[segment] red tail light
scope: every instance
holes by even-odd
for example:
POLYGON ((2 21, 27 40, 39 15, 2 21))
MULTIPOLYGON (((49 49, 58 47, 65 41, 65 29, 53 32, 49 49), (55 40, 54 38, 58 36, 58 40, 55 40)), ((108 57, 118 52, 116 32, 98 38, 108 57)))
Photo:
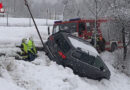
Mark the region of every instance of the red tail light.
POLYGON ((54 39, 53 36, 50 36, 49 39, 52 40, 54 39))
POLYGON ((66 59, 66 56, 60 51, 58 51, 59 55, 64 59, 66 59))

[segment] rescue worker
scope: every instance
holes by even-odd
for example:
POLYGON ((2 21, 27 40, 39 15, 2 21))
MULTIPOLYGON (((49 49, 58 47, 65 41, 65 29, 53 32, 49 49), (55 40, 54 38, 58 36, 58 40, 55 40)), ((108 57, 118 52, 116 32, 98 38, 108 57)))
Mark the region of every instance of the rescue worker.
POLYGON ((94 47, 95 38, 94 31, 92 31, 91 42, 90 42, 94 47))
POLYGON ((97 39, 97 43, 99 50, 99 52, 103 52, 105 49, 105 41, 102 36, 99 36, 97 39))
POLYGON ((98 36, 96 39, 96 48, 99 53, 101 52, 100 47, 100 40, 98 36))
POLYGON ((17 57, 19 56, 15 57, 17 59, 28 60, 28 52, 27 39, 25 38, 23 38, 22 41, 20 48, 21 48, 21 52, 18 52, 16 53, 22 57, 17 57))
POLYGON ((37 55, 37 51, 35 45, 33 41, 33 38, 31 37, 29 37, 29 40, 27 46, 28 44, 28 49, 29 59, 30 61, 34 60, 37 56, 36 53, 37 55))

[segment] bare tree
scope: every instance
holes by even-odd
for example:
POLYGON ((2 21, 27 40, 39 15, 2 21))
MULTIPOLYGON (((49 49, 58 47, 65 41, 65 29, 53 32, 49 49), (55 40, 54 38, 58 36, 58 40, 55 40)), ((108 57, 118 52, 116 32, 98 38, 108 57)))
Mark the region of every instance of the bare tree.
POLYGON ((64 7, 63 8, 63 19, 75 18, 78 17, 77 14, 77 9, 76 5, 77 7, 75 0, 63 0, 64 7))
POLYGON ((86 6, 89 10, 95 19, 95 29, 93 35, 94 36, 94 46, 96 47, 96 44, 97 44, 96 39, 97 37, 96 36, 97 36, 97 30, 98 30, 98 27, 97 24, 99 23, 97 22, 98 18, 103 17, 105 14, 107 12, 108 8, 107 7, 109 4, 106 2, 106 0, 91 0, 91 3, 90 0, 87 0, 88 1, 84 0, 84 2, 86 4, 86 6), (89 1, 89 2, 88 2, 89 1), (106 8, 105 8, 106 7, 106 8))
POLYGON ((119 22, 116 23, 121 24, 119 25, 123 28, 121 29, 122 35, 122 39, 124 51, 123 52, 123 58, 125 61, 127 53, 127 48, 128 44, 130 41, 128 41, 130 40, 126 41, 126 34, 130 34, 125 30, 129 27, 130 27, 129 22, 129 18, 130 18, 128 14, 127 13, 127 9, 128 1, 126 0, 113 0, 111 3, 111 10, 113 10, 112 16, 114 16, 115 20, 119 22))

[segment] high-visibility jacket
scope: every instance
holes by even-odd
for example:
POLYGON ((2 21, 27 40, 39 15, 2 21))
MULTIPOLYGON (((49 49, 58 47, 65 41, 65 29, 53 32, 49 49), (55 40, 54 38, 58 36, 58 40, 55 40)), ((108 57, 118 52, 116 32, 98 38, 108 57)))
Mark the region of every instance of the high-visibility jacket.
POLYGON ((22 51, 22 53, 27 54, 28 52, 28 48, 27 44, 23 43, 22 43, 21 47, 22 51))
POLYGON ((35 45, 33 41, 29 40, 28 43, 28 51, 29 51, 34 54, 38 53, 37 52, 35 45))

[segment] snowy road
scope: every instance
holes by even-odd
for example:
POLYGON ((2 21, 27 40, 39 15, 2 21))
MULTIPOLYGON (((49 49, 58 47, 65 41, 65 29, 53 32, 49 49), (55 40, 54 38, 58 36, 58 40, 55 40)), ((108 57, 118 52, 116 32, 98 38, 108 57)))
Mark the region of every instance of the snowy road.
MULTIPOLYGON (((114 55, 108 52, 105 52, 101 54, 101 56, 107 65, 111 72, 111 76, 110 80, 106 80, 104 79, 100 81, 98 81, 86 78, 82 78, 78 76, 73 74, 73 71, 69 68, 58 65, 54 62, 50 61, 44 52, 38 52, 39 57, 32 62, 28 62, 15 60, 12 56, 15 55, 15 52, 20 50, 14 46, 19 43, 20 43, 22 38, 25 37, 33 36, 35 41, 39 42, 39 39, 37 35, 34 27, 0 27, 0 53, 4 53, 7 55, 5 56, 1 56, 0 59, 0 90, 129 90, 130 88, 130 78, 128 77, 124 74, 115 69, 112 65, 113 64, 115 59, 114 55)), ((47 27, 39 27, 42 37, 44 41, 48 38, 47 31, 47 27)))

